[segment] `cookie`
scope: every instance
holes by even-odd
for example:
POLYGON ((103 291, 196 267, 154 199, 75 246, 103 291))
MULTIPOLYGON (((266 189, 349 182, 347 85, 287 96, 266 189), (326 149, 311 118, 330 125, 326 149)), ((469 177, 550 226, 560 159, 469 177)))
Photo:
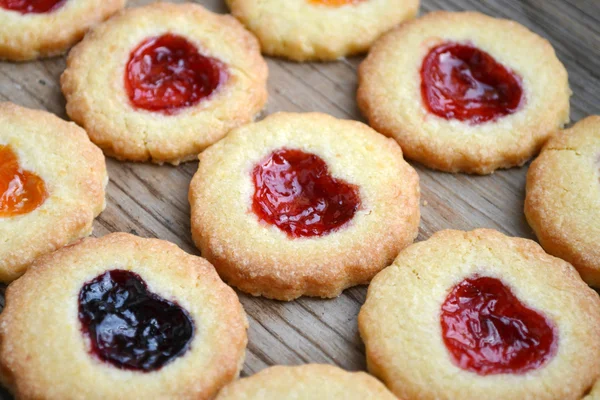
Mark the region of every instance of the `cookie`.
POLYGON ((104 156, 100 150, 89 140, 84 130, 72 123, 66 122, 47 112, 27 109, 10 103, 0 103, 0 239, 0 282, 9 282, 22 275, 35 258, 73 242, 91 233, 93 220, 105 207, 105 187, 108 181, 104 156))
POLYGON ((123 233, 114 233, 99 239, 90 238, 39 259, 24 276, 9 286, 6 295, 6 306, 0 317, 0 361, 3 383, 20 399, 183 399, 210 399, 225 385, 237 376, 243 362, 247 340, 247 321, 241 305, 233 290, 222 282, 212 266, 205 259, 187 254, 170 242, 153 239, 144 239, 123 233))
POLYGON ((578 400, 592 386, 600 374, 600 342, 600 297, 582 281, 574 268, 566 262, 545 253, 537 243, 524 239, 508 237, 496 231, 482 229, 469 232, 447 230, 434 234, 429 240, 412 245, 402 252, 392 265, 377 275, 370 285, 366 301, 359 314, 359 331, 365 343, 369 371, 381 379, 396 396, 405 400, 482 399, 535 399, 578 400))
POLYGON ((226 0, 233 15, 245 24, 260 40, 263 53, 270 55, 283 57, 297 61, 322 60, 334 60, 342 57, 367 51, 374 41, 382 34, 396 25, 415 16, 419 7, 419 0, 262 0, 226 0))
POLYGON ((126 0, 0 0, 0 59, 15 61, 23 61, 58 55, 63 53, 74 44, 81 40, 88 29, 98 23, 108 18, 126 5, 126 0))
POLYGON ((561 258, 573 264, 587 283, 600 289, 600 249, 598 245, 600 238, 600 169, 600 116, 591 116, 581 121, 569 129, 559 133, 549 140, 538 158, 532 163, 527 176, 525 214, 530 225, 535 232, 541 244, 548 253, 561 258))
POLYGON ((401 149, 393 140, 386 138, 359 122, 342 120, 320 113, 276 113, 259 122, 236 129, 201 154, 199 168, 190 185, 191 223, 193 239, 203 254, 215 267, 225 281, 253 295, 289 301, 300 296, 336 297, 347 287, 366 283, 417 236, 419 221, 419 181, 416 171, 403 160, 401 149))
POLYGON ((358 105, 372 127, 380 132, 397 140, 408 158, 442 171, 488 174, 497 169, 520 166, 537 153, 552 133, 569 121, 569 100, 571 93, 566 69, 558 59, 550 43, 514 21, 498 19, 474 12, 434 12, 389 32, 376 42, 359 69, 358 105))
POLYGON ((315 364, 309 364, 300 366, 276 366, 268 368, 250 377, 239 380, 225 387, 216 398, 216 400, 284 400, 301 399, 324 400, 338 399, 357 400, 392 400, 397 399, 385 387, 380 381, 363 372, 347 372, 335 366, 315 364))
POLYGON ((128 10, 94 29, 69 55, 66 69, 61 78, 61 86, 67 101, 67 112, 72 119, 87 130, 91 139, 109 155, 123 160, 177 163, 194 159, 206 147, 222 138, 230 129, 249 122, 260 112, 267 99, 266 83, 268 72, 266 63, 260 54, 258 42, 240 23, 231 16, 215 14, 196 4, 155 3, 147 6, 128 10))

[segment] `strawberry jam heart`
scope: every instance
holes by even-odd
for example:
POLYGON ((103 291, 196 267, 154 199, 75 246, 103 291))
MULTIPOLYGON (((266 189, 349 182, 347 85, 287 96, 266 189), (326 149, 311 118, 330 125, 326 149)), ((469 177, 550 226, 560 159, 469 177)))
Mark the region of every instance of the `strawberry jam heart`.
POLYGON ((350 221, 360 206, 359 192, 357 187, 339 179, 334 178, 329 174, 327 164, 318 156, 298 150, 280 149, 267 157, 253 168, 253 177, 255 189, 252 210, 260 219, 276 226, 293 238, 319 236, 330 233, 350 221))
POLYGON ((201 55, 196 47, 183 37, 171 34, 166 34, 159 37, 149 38, 142 43, 131 53, 125 74, 125 87, 131 103, 135 108, 167 114, 172 114, 183 108, 192 106, 211 95, 216 89, 226 81, 228 76, 224 65, 219 60, 201 55))
POLYGON ((421 93, 425 105, 430 112, 445 119, 454 119, 475 124, 479 124, 512 114, 519 110, 524 97, 520 77, 499 63, 489 54, 473 46, 453 43, 446 43, 432 49, 423 61, 421 72, 421 93))
POLYGON ((522 304, 509 288, 496 278, 486 277, 476 277, 464 280, 453 288, 442 305, 441 320, 443 340, 455 364, 461 368, 484 376, 494 374, 521 374, 541 367, 556 353, 556 338, 554 325, 540 313, 522 304))
POLYGON ((48 195, 46 189, 44 181, 37 175, 21 169, 16 155, 10 147, 0 145, 0 217, 9 217, 28 213, 39 207, 46 199, 48 195))
POLYGON ((61 7, 67 0, 0 0, 0 7, 9 10, 18 12, 24 14, 34 13, 38 14, 51 12, 61 7))
POLYGON ((335 7, 341 6, 349 4, 356 4, 361 2, 365 0, 309 0, 311 3, 335 7))
POLYGON ((146 284, 140 276, 132 272, 124 270, 112 270, 100 275, 83 286, 79 295, 79 317, 83 331, 91 340, 91 352, 102 360, 122 369, 149 371, 156 370, 185 353, 189 347, 195 331, 194 323, 186 310, 174 303, 168 301, 149 291, 146 284))

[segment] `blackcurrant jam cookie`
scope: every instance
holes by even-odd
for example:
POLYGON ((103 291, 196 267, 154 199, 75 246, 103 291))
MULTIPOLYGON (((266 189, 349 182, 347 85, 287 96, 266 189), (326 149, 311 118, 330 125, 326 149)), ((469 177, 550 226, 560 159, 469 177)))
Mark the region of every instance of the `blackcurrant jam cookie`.
POLYGON ((236 129, 201 154, 199 168, 191 183, 189 194, 193 240, 225 281, 249 293, 282 300, 291 300, 302 295, 325 297, 336 297, 347 287, 366 283, 417 236, 419 221, 419 182, 417 172, 404 161, 400 147, 392 140, 380 135, 364 124, 354 121, 339 120, 325 114, 311 113, 303 114, 277 113, 259 122, 236 129))
POLYGON ((71 243, 91 233, 93 220, 105 208, 105 187, 108 181, 104 155, 88 138, 85 131, 74 124, 66 122, 47 112, 27 109, 10 103, 0 103, 0 281, 9 282, 23 274, 36 257, 71 243))
POLYGON ((20 399, 210 399, 225 385, 236 378, 243 362, 247 340, 247 320, 235 292, 222 282, 212 266, 205 259, 187 254, 170 242, 153 239, 144 239, 123 233, 114 233, 99 239, 89 238, 37 260, 24 276, 10 285, 6 293, 6 306, 0 317, 0 361, 3 383, 20 399))
POLYGON ((0 58, 15 61, 23 61, 62 54, 70 47, 79 41, 90 27, 106 19, 124 7, 127 0, 0 0, 0 58))
POLYGON ((582 281, 577 272, 569 263, 545 253, 537 243, 525 239, 511 238, 491 229, 466 232, 448 230, 434 234, 429 240, 412 245, 402 252, 392 265, 377 275, 370 285, 366 301, 359 314, 359 329, 366 346, 368 369, 383 381, 396 396, 405 400, 482 399, 534 399, 578 400, 594 384, 600 373, 600 342, 600 297, 582 281))
POLYGON ((508 168, 521 165, 538 152, 550 135, 569 121, 569 100, 571 93, 569 88, 567 71, 558 59, 550 43, 514 21, 497 19, 474 12, 433 12, 413 22, 405 24, 383 36, 373 47, 359 69, 358 105, 371 125, 380 132, 397 140, 408 158, 442 171, 488 174, 499 168, 508 168))
POLYGON ((546 251, 571 263, 579 272, 584 280, 592 286, 600 288, 600 223, 600 147, 600 116, 592 116, 581 121, 571 128, 555 135, 545 146, 540 155, 532 164, 528 172, 525 207, 525 214, 529 223, 546 251))
POLYGON ((257 41, 240 23, 231 16, 215 14, 196 4, 155 3, 141 8, 130 9, 94 29, 69 55, 66 69, 61 79, 61 85, 67 101, 67 112, 74 121, 86 128, 91 139, 109 155, 126 160, 176 163, 194 159, 204 148, 220 139, 231 129, 251 121, 262 108, 267 98, 266 83, 268 71, 257 41))
POLYGON ((250 377, 236 381, 225 387, 214 400, 294 400, 299 399, 322 400, 342 399, 349 400, 395 400, 396 398, 383 384, 373 377, 363 372, 348 372, 334 366, 317 364, 310 364, 299 366, 276 366, 268 368, 250 377))
POLYGON ((366 51, 379 36, 396 25, 415 16, 419 7, 419 0, 262 0, 226 0, 233 14, 249 28, 260 40, 263 53, 283 57, 297 61, 320 60, 331 60, 366 51))

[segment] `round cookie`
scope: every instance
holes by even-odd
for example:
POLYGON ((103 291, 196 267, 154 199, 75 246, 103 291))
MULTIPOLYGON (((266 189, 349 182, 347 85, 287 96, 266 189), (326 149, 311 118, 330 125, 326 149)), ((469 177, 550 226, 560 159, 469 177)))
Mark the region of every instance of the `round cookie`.
POLYGON ((358 105, 372 127, 380 132, 397 140, 408 158, 442 171, 488 174, 499 168, 508 168, 522 165, 538 151, 553 132, 569 122, 569 100, 571 93, 569 88, 567 71, 557 58, 550 43, 514 21, 497 19, 474 12, 434 12, 389 32, 376 42, 359 69, 358 105))
POLYGON ((379 36, 396 25, 415 16, 419 7, 419 0, 288 0, 284 1, 274 0, 226 0, 233 14, 249 28, 260 40, 263 53, 270 55, 283 57, 297 61, 320 60, 332 60, 366 51, 379 36))
POLYGON ((9 282, 22 275, 35 258, 73 242, 91 233, 93 220, 105 208, 105 187, 108 181, 104 156, 100 150, 90 142, 84 130, 72 123, 66 122, 47 112, 27 109, 10 103, 0 103, 0 238, 0 281, 9 282))
POLYGON ((191 223, 193 239, 203 254, 215 267, 225 281, 248 293, 283 300, 291 300, 302 295, 325 297, 336 297, 346 288, 368 282, 417 236, 419 223, 419 182, 417 172, 403 160, 401 149, 393 140, 383 137, 361 122, 341 120, 319 113, 277 113, 259 122, 236 129, 201 154, 199 168, 190 185, 191 223))
POLYGON ((167 399, 182 398, 211 399, 220 388, 236 378, 243 362, 247 340, 247 321, 241 305, 233 290, 222 282, 211 265, 204 259, 187 254, 170 242, 153 239, 144 239, 123 233, 114 233, 99 239, 89 238, 37 260, 33 267, 21 278, 9 286, 6 295, 6 306, 0 317, 0 360, 3 382, 19 399, 123 399, 140 398, 167 399))
POLYGON ((91 139, 109 155, 124 160, 178 163, 194 159, 206 147, 222 138, 230 129, 249 122, 259 113, 267 99, 266 83, 268 72, 266 63, 260 54, 258 41, 231 16, 215 14, 196 4, 155 3, 144 7, 129 9, 94 29, 69 55, 66 69, 61 78, 61 86, 67 101, 67 112, 72 119, 86 129, 91 139))
POLYGON ((323 400, 339 399, 354 400, 396 400, 393 394, 387 390, 383 384, 371 376, 363 372, 348 372, 331 365, 309 364, 300 366, 276 366, 270 367, 250 377, 236 381, 224 388, 214 400, 291 400, 300 399, 323 400))
POLYGON ((370 285, 366 301, 359 314, 359 329, 366 346, 368 369, 383 381, 396 396, 403 399, 439 400, 448 399, 544 399, 578 400, 592 386, 600 374, 600 342, 600 297, 584 283, 570 264, 547 254, 534 241, 508 237, 494 230, 478 230, 467 232, 447 230, 434 234, 429 240, 412 245, 402 252, 392 265, 377 275, 370 285))
POLYGON ((19 1, 9 0, 0 0, 0 59, 15 61, 24 61, 44 57, 48 57, 61 54, 81 39, 89 28, 106 19, 125 6, 126 0, 23 0, 19 1))
POLYGON ((545 146, 540 155, 531 165, 527 177, 525 212, 528 221, 546 251, 573 264, 587 283, 595 287, 600 287, 600 249, 598 245, 600 238, 600 226, 597 222, 600 218, 600 116, 591 116, 579 122, 571 128, 555 135, 545 146))

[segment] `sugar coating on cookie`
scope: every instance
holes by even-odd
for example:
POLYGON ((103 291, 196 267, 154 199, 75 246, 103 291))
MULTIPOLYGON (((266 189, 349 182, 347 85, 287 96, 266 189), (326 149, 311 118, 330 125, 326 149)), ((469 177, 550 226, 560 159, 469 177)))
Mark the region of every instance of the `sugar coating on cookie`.
POLYGON ((397 398, 387 390, 383 384, 373 377, 363 372, 348 372, 334 366, 317 364, 308 364, 300 366, 278 366, 270 367, 252 376, 237 381, 225 387, 216 398, 216 400, 282 400, 303 399, 324 400, 337 399, 360 400, 393 400, 397 398))
POLYGON ((72 123, 68 123, 47 112, 27 109, 10 103, 0 103, 0 196, 0 251, 0 281, 8 282, 18 278, 37 257, 71 243, 91 233, 93 220, 105 207, 105 187, 108 181, 104 155, 88 138, 84 130, 72 123))
POLYGON ((570 129, 558 132, 545 145, 539 157, 531 164, 527 177, 525 208, 525 214, 530 225, 546 251, 573 264, 587 283, 595 287, 600 287, 600 226, 597 222, 600 218, 600 116, 591 116, 577 123, 570 129))
POLYGON ((418 12, 419 0, 288 0, 284 1, 274 0, 261 1, 253 0, 226 0, 233 15, 245 24, 260 40, 263 53, 270 55, 283 57, 297 61, 320 60, 332 60, 366 51, 379 36, 396 25, 414 17, 418 12))
POLYGON ((366 346, 368 368, 397 396, 404 399, 471 399, 492 398, 579 399, 593 384, 600 373, 598 336, 600 332, 600 297, 584 283, 570 264, 547 254, 534 241, 508 237, 496 231, 482 229, 468 232, 446 230, 435 234, 428 240, 410 246, 401 253, 391 266, 379 273, 370 284, 366 301, 359 314, 359 329, 366 346))
POLYGON ((114 233, 99 239, 87 238, 79 243, 38 259, 28 272, 9 287, 6 293, 6 306, 0 318, 0 364, 2 368, 2 382, 18 398, 90 399, 125 398, 212 398, 222 387, 237 377, 243 363, 247 338, 247 320, 235 292, 220 280, 212 265, 202 258, 190 255, 169 242, 153 239, 144 239, 123 233, 114 233))
POLYGON ((195 159, 203 149, 220 139, 231 129, 251 121, 261 110, 267 99, 266 83, 268 72, 267 66, 261 55, 257 40, 234 17, 213 13, 196 4, 155 3, 144 7, 129 9, 94 29, 69 55, 66 69, 61 78, 61 87, 67 101, 67 112, 72 119, 86 129, 91 139, 109 155, 123 160, 178 163, 195 159))
POLYGON ((93 26, 105 20, 125 6, 126 0, 0 0, 0 59, 15 61, 23 61, 62 54, 73 45, 82 39, 85 33, 93 26))
POLYGON ((207 259, 213 263, 225 281, 248 293, 284 300, 291 300, 302 295, 325 297, 336 297, 347 287, 366 283, 417 236, 419 221, 419 184, 417 172, 403 160, 401 148, 392 140, 380 135, 362 123, 342 120, 320 113, 277 113, 262 121, 233 130, 228 136, 202 153, 199 168, 190 185, 191 222, 194 241, 207 259))
POLYGON ((558 59, 550 43, 514 21, 498 19, 474 12, 434 12, 392 30, 376 42, 359 68, 358 105, 372 127, 399 142, 406 156, 431 168, 449 172, 488 174, 497 169, 520 166, 537 153, 551 134, 569 121, 569 100, 571 93, 566 69, 558 59))

